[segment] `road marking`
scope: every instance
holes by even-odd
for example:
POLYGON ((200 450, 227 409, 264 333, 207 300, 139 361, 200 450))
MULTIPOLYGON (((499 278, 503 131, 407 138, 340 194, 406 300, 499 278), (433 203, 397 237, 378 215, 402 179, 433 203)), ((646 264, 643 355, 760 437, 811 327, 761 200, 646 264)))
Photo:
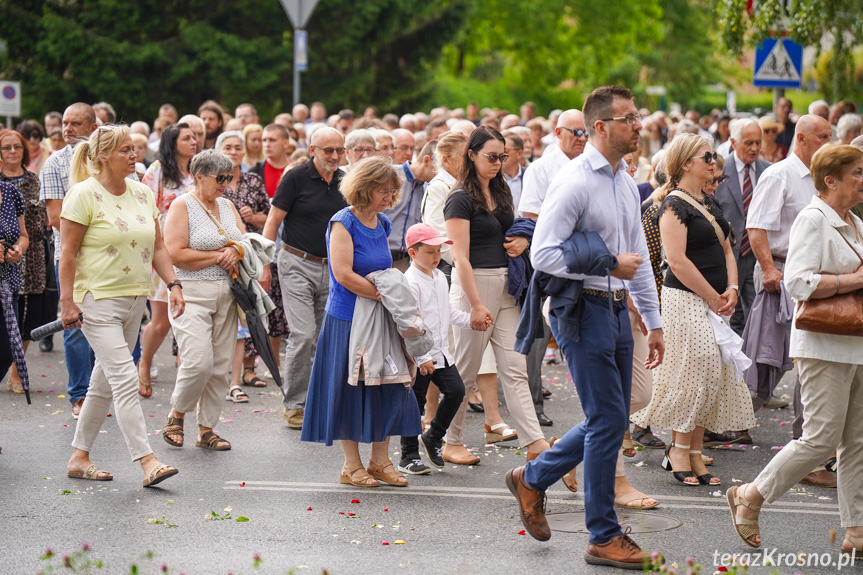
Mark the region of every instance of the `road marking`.
MULTIPOLYGON (((388 496, 398 495, 431 496, 435 497, 512 500, 512 496, 507 489, 487 488, 431 487, 417 487, 412 485, 409 489, 396 488, 368 489, 362 492, 369 494, 384 493, 388 496)), ((225 482, 223 489, 228 490, 337 493, 359 494, 355 487, 326 483, 233 480, 225 482)), ((724 497, 663 496, 657 496, 661 503, 657 510, 670 509, 706 510, 728 512, 724 497)), ((838 514, 838 504, 776 502, 762 508, 762 512, 813 514, 834 516, 838 514)), ((564 498, 555 497, 556 493, 551 492, 547 502, 562 505, 575 505, 583 507, 583 494, 579 493, 574 497, 564 498)))

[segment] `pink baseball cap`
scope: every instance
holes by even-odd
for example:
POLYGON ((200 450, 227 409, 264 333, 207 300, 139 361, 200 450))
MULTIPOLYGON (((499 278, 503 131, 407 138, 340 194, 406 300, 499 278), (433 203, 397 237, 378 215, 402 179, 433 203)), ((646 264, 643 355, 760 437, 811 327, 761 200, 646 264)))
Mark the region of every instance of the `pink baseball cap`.
POLYGON ((409 228, 406 235, 405 243, 408 248, 420 243, 434 246, 444 244, 452 245, 453 242, 441 236, 437 230, 429 224, 421 223, 417 223, 409 228))

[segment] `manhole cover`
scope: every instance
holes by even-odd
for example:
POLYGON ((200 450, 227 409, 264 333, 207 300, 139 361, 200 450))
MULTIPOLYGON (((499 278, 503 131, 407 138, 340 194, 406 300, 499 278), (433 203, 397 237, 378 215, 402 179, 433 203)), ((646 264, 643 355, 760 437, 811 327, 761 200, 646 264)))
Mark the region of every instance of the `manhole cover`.
MULTIPOLYGON (((670 516, 649 512, 626 511, 616 510, 618 520, 622 528, 630 527, 632 533, 648 533, 674 529, 682 525, 682 522, 670 516)), ((585 513, 581 512, 547 513, 546 518, 552 531, 590 534, 585 525, 585 513)))

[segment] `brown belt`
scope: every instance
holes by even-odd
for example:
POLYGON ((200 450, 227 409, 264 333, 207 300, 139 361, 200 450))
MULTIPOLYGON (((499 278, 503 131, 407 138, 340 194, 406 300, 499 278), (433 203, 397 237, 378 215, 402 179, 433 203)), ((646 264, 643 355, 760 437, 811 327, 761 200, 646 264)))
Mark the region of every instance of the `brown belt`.
POLYGON ((290 253, 305 260, 308 260, 320 264, 326 264, 328 259, 315 256, 294 248, 283 243, 283 249, 289 253, 290 253))
POLYGON ((785 257, 783 257, 772 255, 772 259, 775 263, 776 262, 784 264, 786 261, 785 257))
POLYGON ((589 289, 583 289, 582 293, 589 295, 600 296, 598 297, 608 298, 610 293, 613 301, 622 301, 626 299, 627 295, 627 290, 623 289, 610 292, 605 291, 601 290, 589 289))

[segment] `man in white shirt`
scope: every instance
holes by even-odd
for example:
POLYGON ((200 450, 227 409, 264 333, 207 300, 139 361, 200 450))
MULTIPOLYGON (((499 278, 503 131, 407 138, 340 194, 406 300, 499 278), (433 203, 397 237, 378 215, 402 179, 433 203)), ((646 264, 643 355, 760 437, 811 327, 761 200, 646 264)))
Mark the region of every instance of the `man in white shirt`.
POLYGON ((658 298, 640 218, 640 204, 635 183, 628 175, 622 157, 636 149, 642 124, 629 89, 617 86, 607 86, 595 89, 584 104, 584 118, 590 132, 590 143, 580 158, 568 163, 556 176, 548 190, 546 203, 536 225, 531 258, 535 270, 582 283, 578 306, 555 308, 550 315, 551 329, 568 362, 586 418, 535 459, 506 473, 506 483, 519 502, 521 519, 527 533, 542 542, 552 537, 544 512, 544 492, 565 473, 584 462, 586 524, 591 536, 584 558, 587 563, 641 571, 647 553, 622 532, 614 510, 615 488, 615 466, 622 436, 628 424, 632 372, 633 342, 626 300, 630 292, 648 330, 648 370, 662 363, 664 347, 658 298), (588 276, 568 271, 562 247, 574 230, 597 233, 618 262, 608 277, 588 276))
POLYGON ((525 169, 522 165, 522 160, 524 151, 524 143, 522 138, 512 130, 508 130, 501 135, 505 138, 505 145, 504 152, 508 157, 507 161, 503 164, 502 169, 505 178, 513 198, 513 205, 517 207, 522 193, 523 183, 523 177, 525 169))
POLYGON ((554 132, 558 139, 558 145, 530 164, 524 174, 521 198, 517 206, 517 215, 537 219, 549 185, 559 170, 570 161, 582 154, 589 137, 585 127, 584 115, 578 109, 570 109, 561 114, 554 132))
MULTIPOLYGON (((793 152, 785 159, 770 166, 763 173, 754 191, 747 219, 747 230, 751 248, 757 260, 753 276, 757 299, 767 300, 762 292, 773 293, 779 292, 793 223, 799 213, 817 193, 810 171, 811 160, 816 151, 831 141, 832 133, 830 124, 819 115, 803 115, 796 122, 793 152)), ((774 361, 770 364, 758 362, 760 353, 751 353, 754 365, 747 373, 747 382, 753 391, 760 390, 778 383, 779 376, 770 377, 776 368, 773 364, 790 365, 787 343, 781 361, 774 361)), ((790 330, 790 324, 779 324, 775 322, 760 322, 760 330, 748 329, 744 331, 744 350, 764 350, 774 348, 763 344, 783 335, 774 332, 790 330)), ((820 466, 807 475, 801 482, 822 487, 837 487, 837 478, 820 466)), ((792 433, 795 438, 802 436, 803 413, 800 398, 800 383, 797 379, 794 392, 795 416, 792 433)), ((752 404, 756 410, 765 405, 765 397, 755 396, 752 404)), ((768 399, 774 390, 770 389, 768 399)))

